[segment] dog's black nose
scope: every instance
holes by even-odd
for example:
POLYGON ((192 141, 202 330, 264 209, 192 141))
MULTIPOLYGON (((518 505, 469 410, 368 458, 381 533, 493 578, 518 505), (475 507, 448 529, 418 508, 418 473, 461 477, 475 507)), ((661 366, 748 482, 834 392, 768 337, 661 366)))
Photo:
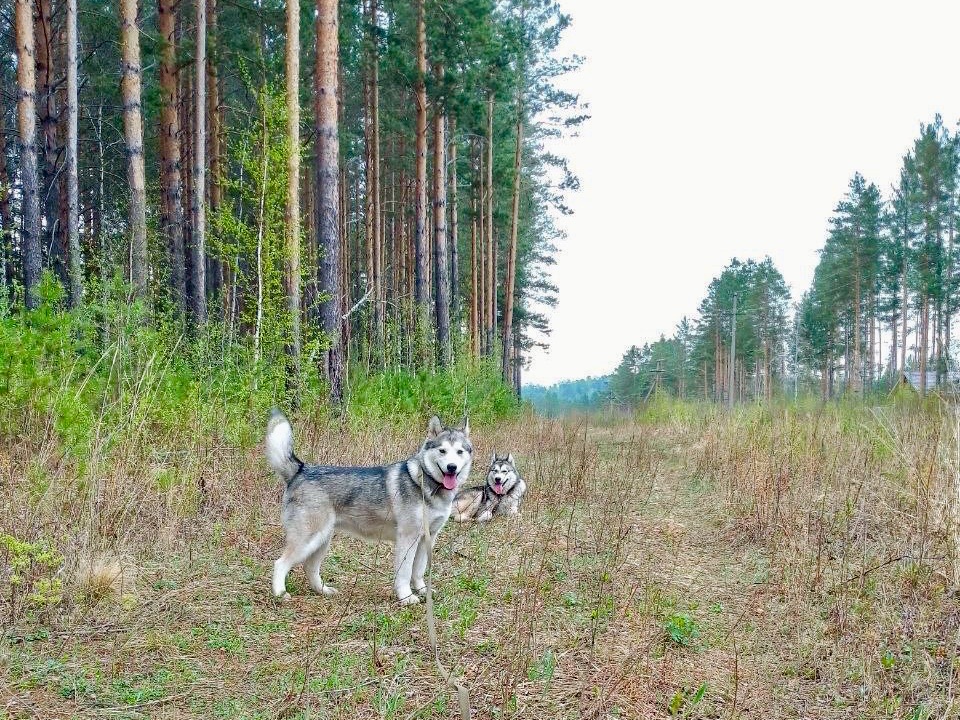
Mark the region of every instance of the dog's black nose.
POLYGON ((451 463, 447 465, 447 470, 449 474, 455 474, 458 465, 451 463))
POLYGON ((502 482, 502 478, 498 476, 494 478, 495 483, 497 484, 501 484, 502 482))

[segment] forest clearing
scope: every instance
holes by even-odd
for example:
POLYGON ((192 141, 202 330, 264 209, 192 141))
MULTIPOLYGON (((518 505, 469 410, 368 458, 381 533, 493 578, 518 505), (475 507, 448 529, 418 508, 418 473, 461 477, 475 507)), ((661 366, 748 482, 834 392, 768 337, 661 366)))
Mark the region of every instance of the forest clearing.
MULTIPOLYGON (((495 449, 512 446, 529 487, 521 515, 480 526, 450 524, 441 534, 433 565, 440 658, 469 692, 474 717, 909 718, 956 718, 957 636, 960 602, 952 589, 956 570, 957 429, 955 416, 939 408, 827 406, 744 408, 729 416, 710 407, 661 402, 634 420, 620 415, 545 420, 532 416, 473 429, 479 461, 495 449)), ((332 600, 312 594, 299 570, 287 580, 293 600, 279 604, 269 593, 269 569, 282 541, 278 518, 279 482, 268 472, 257 447, 228 447, 204 438, 190 439, 191 453, 157 453, 174 438, 154 437, 149 447, 122 453, 99 474, 68 480, 50 443, 5 444, 0 525, 25 538, 39 528, 63 541, 46 551, 65 556, 64 566, 31 548, 30 583, 4 589, 3 712, 9 717, 458 718, 456 698, 437 673, 427 640, 424 606, 399 608, 390 590, 390 550, 348 539, 334 546, 326 571, 342 592, 332 600), (28 454, 35 469, 30 485, 11 481, 28 454)), ((370 463, 404 455, 420 441, 419 434, 386 427, 353 429, 306 423, 300 442, 303 457, 329 463, 370 463)))
MULTIPOLYGON (((952 330, 960 305, 960 108, 952 106, 954 56, 957 3, 849 11, 857 3, 746 13, 736 4, 606 3, 577 0, 253 0, 13 0, 0 10, 0 720, 27 718, 389 718, 746 718, 947 720, 960 718, 960 411, 960 347, 952 330), (283 485, 264 462, 264 432, 274 407, 292 419, 302 460, 341 466, 394 463, 447 433, 457 456, 406 473, 434 479, 448 507, 475 448, 470 486, 484 483, 488 457, 514 458, 527 488, 518 515, 446 526, 438 537, 427 605, 400 605, 422 588, 415 570, 397 583, 389 547, 345 538, 334 543, 323 573, 341 593, 327 599, 318 575, 270 573, 284 542, 283 485)), ((336 467, 344 497, 373 496, 401 476, 336 467)), ((289 483, 307 474, 287 444, 271 465, 289 483)), ((320 554, 332 518, 304 530, 302 551, 320 554)), ((389 509, 401 491, 376 496, 389 509)))

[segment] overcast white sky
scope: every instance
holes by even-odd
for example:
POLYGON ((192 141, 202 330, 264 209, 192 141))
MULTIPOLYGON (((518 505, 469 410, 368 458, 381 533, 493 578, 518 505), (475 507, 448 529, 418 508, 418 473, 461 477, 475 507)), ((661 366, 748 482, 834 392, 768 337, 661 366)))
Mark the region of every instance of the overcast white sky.
POLYGON ((810 282, 832 210, 857 169, 887 193, 897 178, 902 158, 924 122, 940 112, 950 128, 960 119, 960 2, 903 0, 842 0, 793 3, 740 1, 560 0, 573 21, 561 50, 586 56, 584 68, 561 83, 589 103, 591 117, 577 137, 563 141, 557 149, 570 159, 583 187, 569 198, 575 215, 559 220, 567 234, 552 275, 559 288, 559 305, 552 313, 550 351, 535 354, 524 382, 545 383, 611 372, 627 347, 670 334, 683 315, 693 316, 709 282, 733 258, 771 256, 798 298, 810 282))

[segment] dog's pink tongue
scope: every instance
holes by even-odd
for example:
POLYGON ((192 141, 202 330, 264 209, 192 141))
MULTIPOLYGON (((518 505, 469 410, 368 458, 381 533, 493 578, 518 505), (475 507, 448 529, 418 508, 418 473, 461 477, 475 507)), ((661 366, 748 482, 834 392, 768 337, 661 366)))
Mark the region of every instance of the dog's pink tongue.
POLYGON ((503 494, 503 486, 498 484, 495 484, 494 489, 494 491, 498 494, 503 494))
POLYGON ((450 490, 454 490, 456 487, 457 479, 456 474, 451 474, 443 473, 443 485, 446 489, 450 490))

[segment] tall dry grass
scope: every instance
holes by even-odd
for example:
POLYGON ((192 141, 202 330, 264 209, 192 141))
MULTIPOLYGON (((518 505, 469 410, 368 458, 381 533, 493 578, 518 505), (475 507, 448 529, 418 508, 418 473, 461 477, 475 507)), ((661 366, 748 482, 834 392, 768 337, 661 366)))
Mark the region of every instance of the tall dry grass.
MULTIPOLYGON (((441 660, 469 690, 475 717, 923 717, 955 717, 957 619, 956 568, 957 424, 948 408, 779 407, 742 409, 730 415, 707 407, 663 404, 641 415, 543 419, 530 415, 509 423, 474 426, 477 483, 491 452, 514 451, 530 488, 520 517, 483 526, 449 526, 441 533, 434 564, 441 660)), ((299 570, 289 580, 293 603, 277 605, 269 595, 268 571, 282 541, 278 518, 280 488, 253 445, 232 445, 215 433, 190 433, 188 422, 176 429, 98 426, 90 453, 77 462, 40 415, 23 418, 22 433, 0 439, 0 532, 30 545, 24 583, 13 587, 8 569, 0 575, 4 639, 0 691, 12 716, 250 717, 453 717, 456 704, 432 663, 421 608, 399 609, 390 594, 390 551, 350 540, 336 541, 326 572, 343 593, 332 601, 311 595, 299 570)), ((374 464, 407 456, 423 439, 421 427, 345 424, 294 417, 298 451, 305 459, 332 464, 374 464)))

